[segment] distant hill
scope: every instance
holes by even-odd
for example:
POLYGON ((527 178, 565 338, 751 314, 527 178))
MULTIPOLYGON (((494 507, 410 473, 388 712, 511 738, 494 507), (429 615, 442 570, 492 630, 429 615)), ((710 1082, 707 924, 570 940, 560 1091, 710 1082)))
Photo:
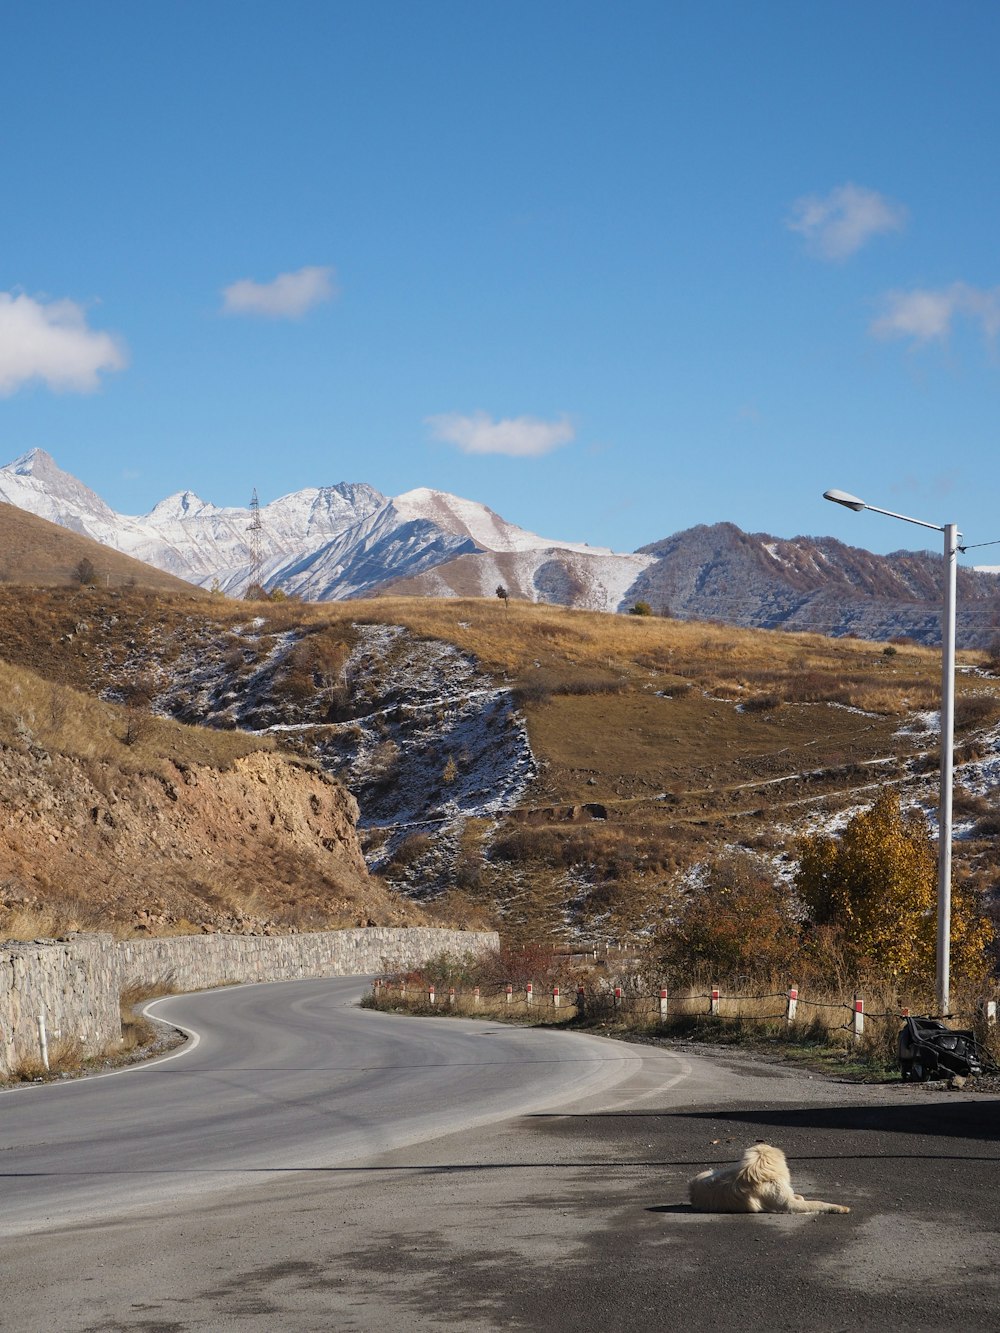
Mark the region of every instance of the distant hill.
MULTIPOLYGON (((826 537, 782 539, 744 532, 731 523, 697 526, 630 553, 542 537, 508 522, 483 504, 422 487, 391 499, 362 482, 302 490, 259 507, 262 584, 311 601, 338 601, 384 594, 429 597, 492 597, 501 584, 513 599, 602 611, 625 611, 643 601, 656 613, 682 619, 715 620, 750 628, 779 628, 882 640, 903 637, 927 644, 939 642, 943 561, 936 553, 903 551, 882 557, 826 537)), ((42 451, 33 450, 0 469, 0 498, 195 584, 241 596, 251 579, 250 508, 214 506, 186 490, 167 498, 142 517, 120 515, 42 451)), ((995 571, 959 570, 958 645, 986 649, 1000 634, 1000 578, 995 571)))
MULTIPOLYGON (((653 558, 629 592, 659 611, 686 618, 712 619, 746 627, 812 631, 830 635, 882 640, 906 636, 924 644, 939 642, 943 586, 943 557, 926 552, 900 551, 883 557, 829 538, 798 537, 787 541, 764 534, 746 534, 730 523, 696 527, 640 550, 653 558)), ((1000 631, 1000 581, 995 573, 960 567, 958 573, 957 619, 959 644, 966 647, 986 647, 1000 631)))
POLYGON ((9 504, 0 502, 0 583, 35 586, 64 586, 78 583, 81 562, 90 561, 96 583, 101 586, 121 587, 127 586, 197 595, 198 590, 182 579, 116 551, 93 540, 9 504))

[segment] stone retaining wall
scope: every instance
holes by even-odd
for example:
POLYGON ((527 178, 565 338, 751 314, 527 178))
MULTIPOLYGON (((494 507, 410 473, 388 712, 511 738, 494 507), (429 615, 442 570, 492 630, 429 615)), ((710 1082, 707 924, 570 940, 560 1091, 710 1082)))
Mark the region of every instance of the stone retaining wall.
POLYGON ((77 935, 65 940, 6 944, 0 947, 0 1076, 26 1059, 40 1060, 38 1020, 42 1015, 53 1055, 61 1042, 78 1042, 87 1053, 97 1053, 122 1037, 119 1004, 121 981, 120 961, 112 935, 77 935))
POLYGON ((284 936, 204 935, 137 939, 120 942, 118 949, 124 983, 156 984, 168 979, 176 990, 197 990, 234 982, 272 981, 300 978, 362 974, 413 966, 442 951, 461 953, 499 947, 496 932, 469 932, 420 928, 375 927, 284 936))
POLYGON ((66 940, 0 946, 0 1076, 26 1059, 39 1057, 38 1016, 43 1013, 50 1042, 78 1040, 88 1054, 96 1054, 121 1038, 119 997, 126 985, 159 986, 187 991, 233 983, 361 974, 415 966, 445 950, 453 953, 480 952, 499 946, 497 933, 413 928, 376 927, 285 936, 200 935, 128 940, 116 944, 110 935, 74 936, 66 940))

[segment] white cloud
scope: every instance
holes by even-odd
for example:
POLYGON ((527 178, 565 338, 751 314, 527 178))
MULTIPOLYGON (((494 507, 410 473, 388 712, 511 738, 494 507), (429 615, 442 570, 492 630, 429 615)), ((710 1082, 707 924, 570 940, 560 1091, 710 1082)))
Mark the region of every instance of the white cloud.
POLYGON ((482 411, 471 414, 448 413, 428 417, 426 421, 436 439, 455 445, 465 453, 478 455, 499 454, 515 457, 535 457, 543 455, 571 441, 576 432, 566 415, 551 422, 528 416, 495 420, 482 411))
POLYGON ((298 319, 314 306, 333 299, 338 294, 333 267, 306 266, 294 272, 280 274, 270 282, 259 283, 249 279, 241 279, 223 289, 223 314, 252 315, 281 319, 298 319))
POLYGON ((127 362, 124 346, 114 335, 88 328, 83 308, 71 300, 41 301, 25 295, 0 292, 0 395, 9 396, 31 380, 42 380, 54 391, 90 392, 99 388, 101 371, 121 370, 127 362))
POLYGON ((918 342, 941 341, 949 336, 957 317, 965 317, 977 322, 986 338, 994 338, 1000 330, 1000 288, 981 289, 962 282, 955 282, 944 288, 889 292, 882 298, 882 312, 873 322, 869 331, 880 338, 912 338, 918 342))
POLYGON ((838 260, 851 256, 877 234, 903 229, 907 218, 907 209, 875 191, 849 183, 834 188, 826 197, 809 195, 794 201, 787 226, 805 237, 809 249, 823 259, 838 260))

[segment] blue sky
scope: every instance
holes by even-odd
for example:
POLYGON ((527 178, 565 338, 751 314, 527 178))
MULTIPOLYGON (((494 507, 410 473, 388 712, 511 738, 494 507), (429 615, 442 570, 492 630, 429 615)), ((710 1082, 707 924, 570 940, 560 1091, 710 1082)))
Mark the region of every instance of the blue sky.
POLYGON ((390 495, 424 484, 485 502, 511 521, 547 535, 629 550, 695 524, 729 520, 752 532, 830 534, 877 551, 937 544, 933 534, 824 503, 829 486, 933 522, 958 522, 970 543, 1000 538, 997 432, 1000 384, 999 6, 980 3, 830 3, 459 0, 123 3, 38 3, 5 8, 0 106, 0 462, 39 445, 123 512, 138 513, 185 487, 221 505, 270 500, 300 487, 363 479, 390 495))

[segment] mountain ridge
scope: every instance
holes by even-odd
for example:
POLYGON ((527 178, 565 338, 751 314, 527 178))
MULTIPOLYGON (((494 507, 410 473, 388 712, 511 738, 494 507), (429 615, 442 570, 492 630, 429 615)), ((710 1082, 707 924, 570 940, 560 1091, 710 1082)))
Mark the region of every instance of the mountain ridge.
MULTIPOLYGON (((803 630, 876 639, 907 637, 926 644, 939 641, 943 561, 930 552, 900 551, 884 557, 827 537, 778 538, 764 533, 746 533, 730 522, 697 525, 626 554, 576 541, 546 538, 510 523, 484 504, 423 486, 390 498, 365 482, 346 482, 294 492, 259 506, 261 566, 255 571, 251 549, 251 508, 215 506, 188 490, 177 490, 142 516, 118 515, 101 497, 36 448, 0 468, 0 499, 197 585, 240 596, 252 580, 311 601, 337 601, 389 593, 439 597, 492 596, 500 585, 513 598, 615 613, 645 602, 653 612, 688 619, 713 619, 745 627, 803 630)), ((958 642, 965 647, 987 647, 1000 633, 1000 580, 996 572, 962 567, 959 571, 958 642)))

